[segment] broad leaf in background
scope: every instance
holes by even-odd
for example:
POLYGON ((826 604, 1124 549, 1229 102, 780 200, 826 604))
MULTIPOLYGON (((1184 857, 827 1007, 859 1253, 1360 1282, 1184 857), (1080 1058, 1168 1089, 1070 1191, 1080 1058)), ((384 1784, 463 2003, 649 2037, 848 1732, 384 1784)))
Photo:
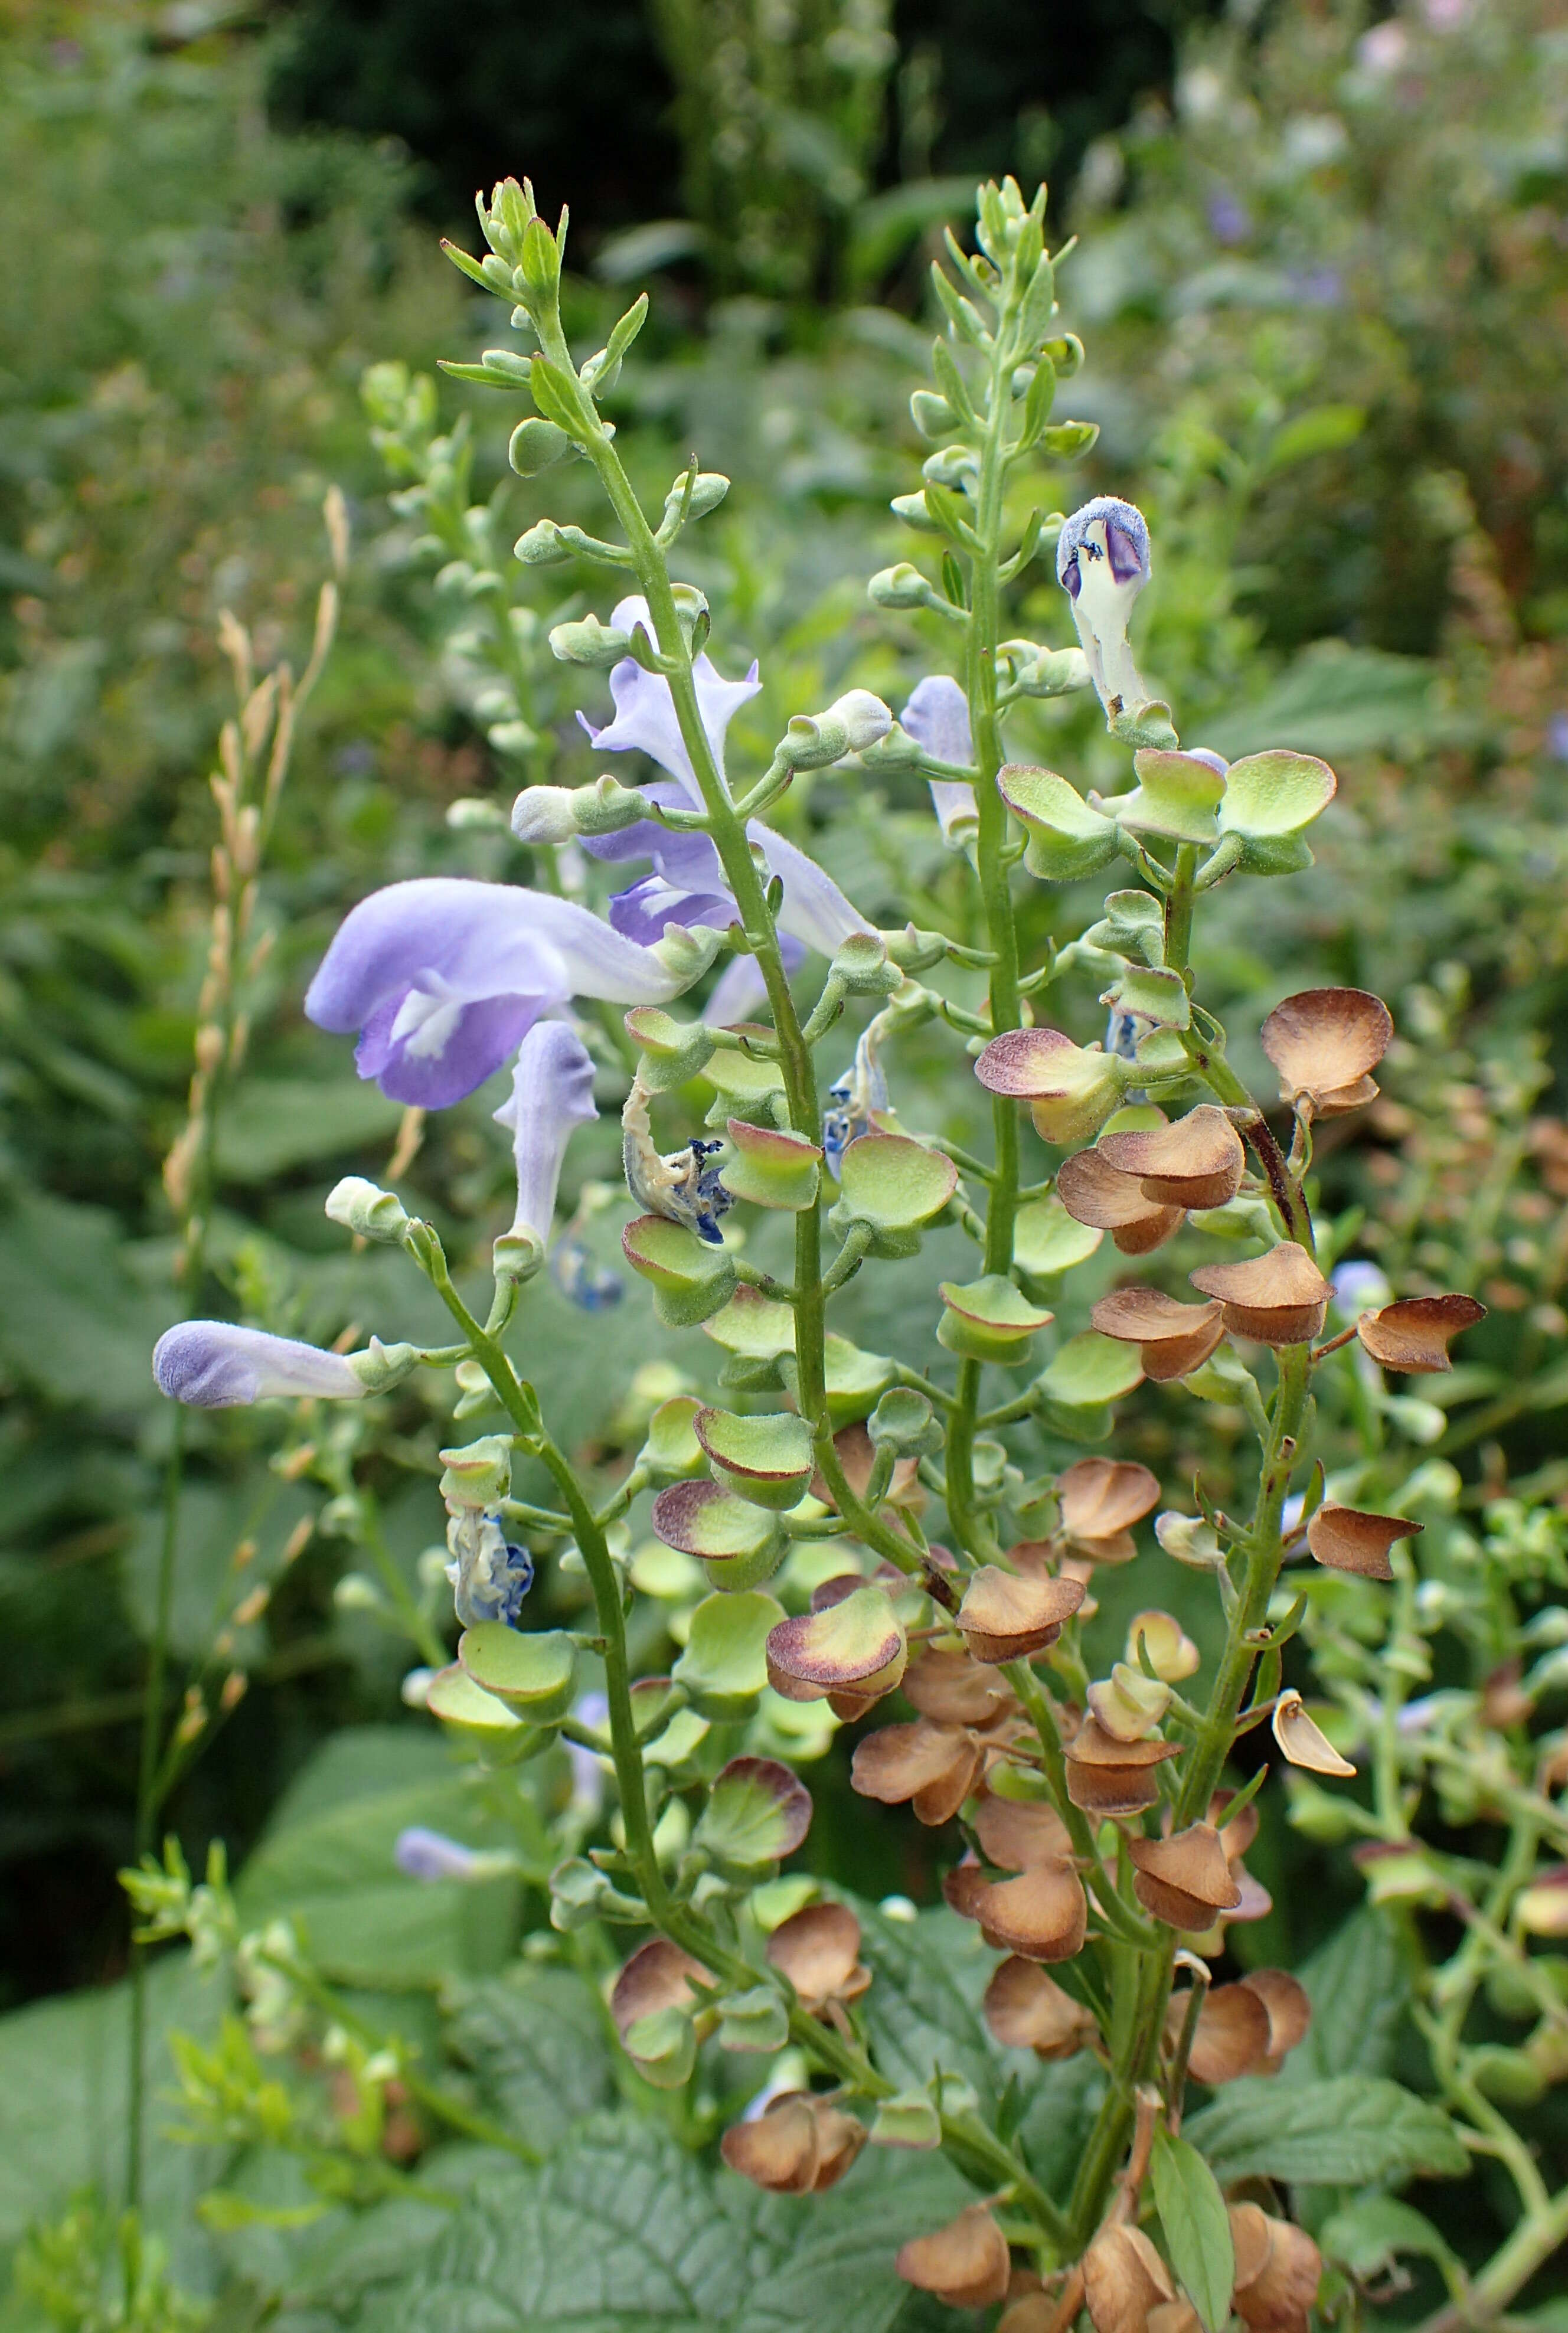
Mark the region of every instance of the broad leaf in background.
POLYGON ((944 1906, 920 1912, 914 1920, 888 1918, 876 1906, 851 1899, 862 1930, 861 1958, 873 1972, 873 1983, 861 2005, 876 2061, 899 2088, 922 2088, 937 2068, 967 2081, 990 2112, 1004 2081, 999 2060, 978 2005, 995 1963, 974 1925, 961 1921, 944 1906))
POLYGON ((891 2333, 908 2295, 890 2270, 897 2246, 909 2235, 944 2223, 970 2197, 961 2180, 938 2158, 866 2155, 830 2194, 799 2199, 766 2196, 726 2171, 710 2172, 656 2126, 630 2117, 601 2117, 545 2166, 485 2177, 397 2302, 352 2320, 360 2333, 891 2333))
POLYGON ((1312 2021, 1303 2043, 1287 2055, 1279 2079, 1286 2087, 1319 2082, 1339 2075, 1388 2073, 1394 2065, 1399 2028, 1410 1999, 1410 1981, 1405 1956, 1392 1922, 1379 1909, 1369 1905, 1358 1910, 1306 1962, 1298 1973, 1312 2002, 1312 2021))
POLYGON ((1267 2079, 1248 2079, 1231 2083, 1217 2099, 1186 2121, 1185 2135, 1207 2160, 1222 2184, 1250 2176, 1272 2177, 1289 2184, 1356 2185, 1375 2181, 1396 2182, 1417 2175, 1461 2176, 1468 2166, 1466 2151, 1443 2109, 1387 2079, 1349 2075, 1289 2088, 1267 2079))
POLYGON ((1388 2274, 1400 2256, 1423 2256, 1438 2263, 1446 2274, 1458 2266, 1453 2251, 1432 2223, 1411 2206, 1386 2194, 1362 2195, 1332 2214, 1322 2225, 1317 2239, 1324 2257, 1338 2263, 1362 2283, 1388 2274))
POLYGON ((397 1838, 405 1828, 423 1825, 477 1846, 503 1843, 476 1798, 471 1771, 457 1765, 441 1737, 413 1726, 348 1729, 331 1739, 281 1802, 276 1817, 241 1875, 236 1891, 242 1918, 250 1925, 283 1915, 297 1924, 319 1968, 335 1981, 380 1989, 436 1986, 455 1974, 480 1975, 500 1966, 509 1948, 515 1887, 513 1882, 419 1881, 399 1875, 393 1857, 397 1838))
POLYGON ((473 2070, 479 2102, 501 2126, 544 2153, 553 2152, 574 2125, 613 2102, 616 2088, 605 2032, 605 2013, 589 1976, 569 1969, 523 1963, 491 1982, 457 1989, 446 2040, 452 2053, 473 2070))

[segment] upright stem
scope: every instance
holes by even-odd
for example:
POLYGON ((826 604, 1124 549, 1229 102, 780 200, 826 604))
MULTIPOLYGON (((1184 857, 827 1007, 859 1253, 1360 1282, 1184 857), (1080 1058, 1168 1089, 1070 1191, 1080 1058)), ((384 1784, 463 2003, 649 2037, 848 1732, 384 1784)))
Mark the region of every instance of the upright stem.
MULTIPOLYGON (((155 1849, 159 1802, 159 1778, 182 1482, 185 1409, 175 1405, 164 1485, 160 1540, 149 1665, 141 1708, 133 1858, 138 1865, 155 1849)), ((130 1985, 127 2115, 126 2209, 138 2212, 141 2200, 145 2147, 148 1947, 133 1937, 130 1947, 130 1985)))

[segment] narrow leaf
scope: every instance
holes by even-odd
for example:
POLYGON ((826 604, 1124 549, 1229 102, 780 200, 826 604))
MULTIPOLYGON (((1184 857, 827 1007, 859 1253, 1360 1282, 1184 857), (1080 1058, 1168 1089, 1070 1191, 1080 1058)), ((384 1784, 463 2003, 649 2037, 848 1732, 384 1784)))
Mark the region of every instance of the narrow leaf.
POLYGON ((1154 2194, 1171 2265, 1209 2333, 1217 2333, 1227 2321, 1236 2274, 1235 2252, 1226 2205, 1212 2169, 1191 2144, 1162 2130, 1156 2133, 1150 2167, 1154 2194))

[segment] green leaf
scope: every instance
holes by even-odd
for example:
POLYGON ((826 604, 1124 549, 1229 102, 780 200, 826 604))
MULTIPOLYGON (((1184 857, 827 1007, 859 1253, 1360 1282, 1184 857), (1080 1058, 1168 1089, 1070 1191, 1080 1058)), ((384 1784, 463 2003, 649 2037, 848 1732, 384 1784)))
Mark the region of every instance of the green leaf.
POLYGON ((570 1635, 562 1630, 523 1632, 499 1621, 487 1621, 465 1631, 459 1640, 458 1658, 467 1675, 487 1694, 501 1698, 516 1716, 542 1724, 564 1716, 572 1703, 576 1668, 576 1648, 570 1635))
POLYGON ((1282 426, 1272 440, 1265 463, 1265 472, 1276 472, 1324 451, 1337 451, 1354 442, 1365 427, 1366 413, 1362 407, 1347 403, 1328 403, 1307 409, 1282 426))
POLYGON ((221 1178, 250 1186, 264 1184, 300 1166, 340 1157, 391 1141, 401 1119, 402 1105, 388 1099, 372 1082, 343 1080, 267 1079, 247 1076, 226 1100, 218 1121, 217 1162, 221 1178))
POLYGON ((1150 2168, 1156 2203, 1171 2265, 1209 2333, 1217 2333, 1227 2320, 1236 2272, 1235 2252, 1226 2204, 1212 2170, 1190 2142, 1159 2129, 1155 2136, 1150 2168))
POLYGON ((98 1411, 149 1409, 159 1400, 150 1373, 150 1349, 177 1307, 164 1290, 154 1296, 135 1284, 128 1268, 128 1247, 116 1219, 108 1212, 22 1190, 0 1217, 0 1368, 24 1387, 35 1387, 53 1400, 98 1411))
POLYGON ((1320 2082, 1340 2075, 1388 2073, 1394 2062, 1398 2032, 1410 1997, 1410 1980, 1396 1928, 1385 1914, 1369 1906, 1355 1912, 1298 1972, 1313 2007, 1312 2023, 1304 2041, 1287 2057, 1280 2079, 1281 2088, 1320 2082))
POLYGON ((987 2113, 994 2112, 1004 2081, 1000 2056, 986 2030, 979 2003, 996 1961, 973 1925, 962 1922, 945 1906, 920 1912, 914 1921, 890 1919, 871 1904, 849 1897, 862 1929, 861 1959, 873 1973, 873 1983, 856 2009, 863 2015, 877 2066, 903 2090, 923 2089, 938 2069, 968 2082, 987 2113))
POLYGON ((1332 2214, 1317 2232, 1321 2251, 1362 2282, 1387 2273, 1400 2254, 1424 2256, 1448 2267, 1456 2258, 1444 2238, 1423 2213, 1390 2196, 1377 2194, 1362 2195, 1332 2214))
POLYGON ((1224 2182, 1261 2175, 1294 2184, 1346 2185, 1427 2175, 1460 2176, 1469 2161, 1446 2112, 1386 2078, 1348 2075, 1292 2088, 1266 2079, 1238 2080, 1186 2124, 1186 2133, 1224 2182))
POLYGON ((614 2100, 615 2081, 601 2011, 590 1979, 570 1969, 516 1963, 495 1980, 455 1989, 447 2040, 456 2059, 472 2070, 480 2104, 501 2126, 544 2155, 561 2147, 574 2127, 614 2100))
POLYGON ((480 2181, 396 2304, 357 2320, 352 2333, 890 2333, 909 2295, 890 2266, 900 2241, 951 2219, 968 2192, 939 2157, 867 2155, 831 2194, 797 2199, 768 2196, 726 2171, 713 2172, 649 2121, 602 2117, 542 2169, 502 2172, 480 2181))

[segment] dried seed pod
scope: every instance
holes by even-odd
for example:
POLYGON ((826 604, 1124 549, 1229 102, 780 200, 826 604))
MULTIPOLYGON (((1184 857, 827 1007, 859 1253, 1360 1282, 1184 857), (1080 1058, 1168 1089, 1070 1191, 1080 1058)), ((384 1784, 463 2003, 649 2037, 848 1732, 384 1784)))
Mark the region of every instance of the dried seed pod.
POLYGON ((1102 1817, 1136 1814, 1158 1802, 1159 1792, 1152 1768, 1178 1754, 1177 1745, 1155 1739, 1121 1740, 1107 1732, 1092 1714, 1085 1719, 1065 1751, 1068 1793, 1074 1805, 1102 1817))
POLYGON ((992 1884, 977 1857, 971 1850, 967 1852, 958 1864, 944 1875, 941 1883, 943 1896, 949 1908, 964 1919, 978 1920, 981 1900, 992 1884))
POLYGON ((696 2002, 690 1979, 705 1983, 712 1982, 700 1963, 661 1936, 640 1946, 621 1967, 609 2001, 612 2018, 622 2040, 633 2024, 665 2009, 685 2007, 696 2002))
POLYGON ((1339 1753, 1307 1713, 1298 1692, 1289 1689, 1278 1695, 1272 1721, 1273 1734, 1287 1761, 1293 1764, 1319 1773, 1352 1778, 1357 1769, 1339 1753))
POLYGON ((1190 1210, 1222 1206, 1236 1195, 1245 1168, 1246 1156, 1242 1140, 1223 1110, 1207 1104, 1198 1106, 1172 1123, 1150 1129, 1104 1134, 1095 1147, 1116 1170, 1137 1179, 1147 1200, 1190 1210))
POLYGON ((1057 1490, 1063 1531, 1074 1550, 1098 1562, 1115 1563, 1130 1560, 1137 1552, 1130 1528, 1159 1503, 1159 1481, 1148 1468, 1137 1463, 1092 1457, 1076 1461, 1058 1478, 1057 1490))
POLYGON ((1116 1663, 1110 1679, 1091 1683, 1087 1695, 1090 1711, 1101 1728, 1117 1740, 1128 1743, 1153 1736, 1170 1704, 1172 1686, 1159 1679, 1149 1677, 1126 1663, 1116 1663))
POLYGON ((966 1650, 948 1650, 928 1645, 910 1662, 902 1679, 903 1696, 923 1715, 939 1723, 988 1727, 1016 1706, 1009 1687, 994 1672, 975 1663, 966 1650))
POLYGON ((1151 2309, 1176 2298, 1174 2282, 1162 2259, 1150 2239, 1135 2227, 1119 2223, 1101 2228, 1083 2257, 1085 2300, 1096 2333, 1146 2333, 1151 2309))
POLYGON ((1233 1909, 1241 1902, 1241 1892, 1231 1871, 1218 1831, 1207 1823, 1195 1823, 1164 1839, 1132 1839, 1128 1849, 1135 1867, 1134 1892, 1144 1907, 1168 1925, 1188 1933, 1200 1933, 1212 1925, 1216 1914, 1233 1909))
POLYGON ((1266 2268, 1271 2244, 1269 2217, 1256 2203, 1244 2202, 1227 2207, 1236 2265, 1236 2288, 1252 2284, 1266 2268))
POLYGON ((1237 1263, 1204 1266, 1188 1275, 1192 1284, 1207 1296, 1222 1301, 1226 1330, 1255 1342, 1280 1348, 1309 1341, 1321 1332, 1332 1287, 1303 1248, 1293 1241, 1281 1242, 1262 1255, 1237 1263))
POLYGON ((847 1691, 868 1703, 899 1684, 906 1663, 904 1631, 890 1598, 880 1587, 865 1584, 829 1608, 784 1620, 771 1629, 766 1639, 766 1664, 770 1685, 788 1700, 808 1701, 847 1691))
POLYGON ((1235 2309, 1253 2333, 1305 2333, 1321 2281, 1323 2264, 1318 2249, 1307 2232, 1290 2223, 1265 2216, 1270 2248, 1263 2269, 1244 2286, 1238 2279, 1234 2297, 1235 2309))
POLYGON ((1091 2013, 1044 1973, 1036 1963, 1012 1955, 997 1965, 984 1996, 983 2011, 992 2036, 1003 2046, 1033 2049, 1042 2059, 1063 2059, 1075 2053, 1091 2040, 1098 2029, 1091 2013))
POLYGON ((1027 1656, 1055 1642, 1063 1623, 1076 1612, 1084 1600, 1085 1589, 1078 1580, 1011 1573, 986 1564, 971 1575, 956 1619, 972 1658, 984 1664, 999 1664, 1027 1656))
POLYGON ((1280 1099, 1293 1105, 1307 1099, 1314 1118, 1338 1116, 1376 1099, 1379 1089, 1370 1073, 1381 1060, 1394 1032, 1387 1006, 1372 994, 1353 989, 1324 988, 1302 992, 1286 999, 1268 1015, 1259 1034, 1263 1051, 1280 1073, 1280 1099))
POLYGON ((1307 1544, 1313 1558, 1324 1567, 1387 1581, 1394 1577, 1387 1551, 1399 1540, 1419 1533, 1425 1526, 1404 1518, 1379 1514, 1326 1503, 1316 1510, 1307 1527, 1307 1544))
POLYGON ((1129 1625, 1126 1656, 1129 1666, 1139 1664, 1140 1647, 1157 1676, 1168 1683, 1178 1683, 1197 1673, 1202 1662, 1198 1647, 1188 1637, 1174 1616, 1157 1609, 1138 1612, 1129 1625))
POLYGON ((1091 1312, 1092 1328, 1113 1339, 1139 1344, 1144 1375, 1154 1382, 1170 1381, 1188 1375, 1213 1354, 1225 1334, 1224 1307, 1217 1301, 1193 1306, 1150 1287, 1130 1287, 1114 1290, 1096 1302, 1091 1312))
MULTIPOLYGON (((1188 2063, 1192 2079, 1209 2086, 1217 2086, 1261 2070, 1268 2057, 1271 2023, 1265 2001, 1243 1983, 1215 1987, 1207 1992, 1199 2011, 1188 2063)), ((1172 2002, 1172 2022, 1178 2025, 1187 2005, 1184 1996, 1172 2002)))
POLYGON ((795 2194, 825 2191, 843 2176, 866 2142, 867 2127, 852 2115, 807 2093, 786 2093, 772 2100, 757 2119, 734 2124, 721 2138, 721 2153, 727 2166, 770 2192, 795 2194))
POLYGON ((930 2234, 908 2240, 899 2249, 895 2261, 898 2275, 916 2287, 935 2293, 951 2307, 975 2309, 989 2306, 1005 2298, 1012 2268, 1008 2245, 988 2207, 981 2202, 967 2206, 951 2223, 930 2234))
POLYGON ((1168 1240, 1184 1222, 1184 1208, 1149 1198, 1136 1176, 1120 1172, 1097 1147, 1073 1154, 1063 1162, 1056 1177, 1056 1193, 1068 1215, 1080 1224, 1111 1232, 1114 1245, 1124 1254, 1136 1255, 1150 1253, 1168 1240))
POLYGON ((1021 1871, 1041 1863, 1060 1860, 1071 1854, 1071 1835, 1053 1806, 1038 1800, 1022 1800, 986 1793, 976 1810, 973 1827, 986 1861, 1004 1870, 1021 1871))
POLYGON ((831 1901, 809 1905, 783 1922, 770 1935, 765 1952, 768 1963, 789 1980, 803 2007, 816 2014, 833 2002, 852 2002, 869 1988, 872 1976, 858 1959, 861 1933, 857 1919, 845 1905, 831 1901))
POLYGON ((984 1767, 984 1752, 974 1736, 966 1731, 922 1719, 912 1723, 889 1725, 864 1736, 855 1748, 851 1767, 851 1785, 858 1793, 887 1804, 910 1802, 918 1820, 932 1827, 948 1821, 977 1785, 984 1767))
POLYGON ((1305 2038, 1312 2022, 1312 2002, 1298 1980, 1285 1971, 1263 1967, 1251 1972, 1241 1983, 1263 2002, 1269 2021, 1269 2042, 1262 2070, 1275 2071, 1282 2065, 1286 2055, 1305 2038))
MULTIPOLYGON (((833 1435, 833 1446, 846 1481, 857 1499, 865 1499, 877 1454, 864 1424, 855 1422, 833 1435)), ((883 1503, 924 1509, 927 1495, 918 1478, 919 1458, 897 1459, 888 1489, 883 1493, 883 1503)), ((811 1495, 836 1512, 836 1501, 819 1470, 810 1483, 811 1495)))
POLYGON ((977 1898, 977 1915, 984 1939, 996 1949, 1039 1963, 1070 1959, 1082 1947, 1087 1927, 1087 1901, 1075 1866, 1064 1859, 1031 1866, 1016 1877, 991 1885, 977 1898))
POLYGON ((1486 1317, 1486 1308, 1469 1294, 1449 1293, 1438 1296, 1401 1300, 1362 1315, 1356 1324, 1356 1334, 1366 1351, 1386 1369, 1401 1374, 1448 1373, 1452 1367, 1448 1349, 1451 1338, 1486 1317))

